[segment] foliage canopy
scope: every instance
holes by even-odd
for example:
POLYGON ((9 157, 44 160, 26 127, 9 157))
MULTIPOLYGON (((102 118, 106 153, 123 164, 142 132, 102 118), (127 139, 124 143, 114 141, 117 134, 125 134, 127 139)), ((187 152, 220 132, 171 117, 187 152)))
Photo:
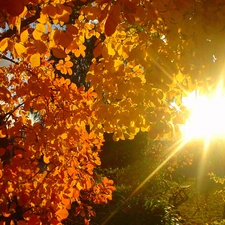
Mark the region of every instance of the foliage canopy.
POLYGON ((152 139, 164 137, 170 138, 179 137, 179 124, 183 124, 189 112, 182 105, 182 96, 186 95, 197 88, 207 93, 212 90, 220 79, 223 71, 225 26, 225 5, 223 0, 131 0, 16 0, 0 0, 0 57, 12 65, 0 68, 0 158, 0 224, 8 224, 11 220, 18 224, 59 224, 68 217, 72 204, 76 204, 75 214, 83 217, 87 225, 91 217, 95 215, 90 203, 98 204, 110 201, 114 188, 113 181, 103 178, 101 182, 95 175, 94 169, 101 164, 99 154, 104 141, 103 133, 112 133, 115 141, 133 138, 140 131, 148 131, 152 139), (38 120, 32 122, 29 115, 39 114, 38 120), (179 106, 173 108, 174 103, 179 106))

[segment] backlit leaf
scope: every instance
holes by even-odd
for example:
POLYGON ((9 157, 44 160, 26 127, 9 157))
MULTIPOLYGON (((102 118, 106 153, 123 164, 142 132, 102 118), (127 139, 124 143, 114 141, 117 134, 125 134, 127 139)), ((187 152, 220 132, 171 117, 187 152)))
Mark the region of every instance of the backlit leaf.
POLYGON ((24 43, 25 42, 28 40, 28 30, 24 30, 20 35, 20 41, 24 43))
POLYGON ((62 139, 66 139, 68 135, 66 134, 68 133, 63 133, 61 136, 62 139))
POLYGON ((8 41, 9 39, 8 38, 4 38, 0 43, 0 50, 1 52, 5 51, 5 50, 8 46, 8 41))
POLYGON ((43 158, 44 163, 49 164, 50 160, 51 157, 49 156, 44 155, 43 158))
POLYGON ((15 49, 18 56, 20 56, 24 53, 26 52, 26 48, 22 45, 24 44, 19 43, 15 43, 15 49))
POLYGON ((64 208, 65 209, 60 209, 55 213, 57 217, 59 217, 60 220, 62 220, 66 219, 69 215, 68 210, 64 208))
POLYGON ((40 54, 38 53, 34 54, 33 54, 30 59, 31 67, 36 67, 40 66, 40 54))

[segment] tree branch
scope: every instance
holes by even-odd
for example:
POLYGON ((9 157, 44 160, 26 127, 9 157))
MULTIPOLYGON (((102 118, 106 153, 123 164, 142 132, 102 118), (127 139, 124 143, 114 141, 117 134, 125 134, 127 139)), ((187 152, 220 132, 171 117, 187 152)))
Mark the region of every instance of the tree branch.
POLYGON ((0 53, 0 57, 5 60, 9 61, 15 64, 19 65, 20 64, 12 59, 8 58, 8 57, 3 55, 3 54, 0 53))
MULTIPOLYGON (((35 15, 30 17, 25 20, 24 19, 21 23, 21 30, 32 23, 36 21, 40 16, 40 12, 41 10, 39 6, 36 7, 36 11, 35 15)), ((0 36, 0 41, 4 39, 5 38, 9 38, 16 34, 17 32, 17 30, 15 26, 13 29, 10 29, 5 32, 1 35, 0 36)))
MULTIPOLYGON (((30 17, 25 20, 24 19, 21 23, 21 30, 32 23, 36 21, 40 16, 41 9, 39 5, 37 5, 36 10, 36 11, 35 15, 30 17)), ((89 4, 94 2, 96 0, 88 0, 84 1, 80 0, 73 0, 71 1, 74 5, 74 7, 80 7, 85 6, 89 4)), ((9 38, 16 34, 17 32, 17 30, 15 26, 13 29, 10 29, 5 32, 1 35, 0 36, 0 41, 4 39, 5 38, 9 38)))

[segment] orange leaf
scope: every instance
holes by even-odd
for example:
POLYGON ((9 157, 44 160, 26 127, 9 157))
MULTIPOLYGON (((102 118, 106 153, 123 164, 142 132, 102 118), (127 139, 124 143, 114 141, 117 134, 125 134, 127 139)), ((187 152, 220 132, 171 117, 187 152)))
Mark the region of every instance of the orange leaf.
POLYGON ((76 171, 73 167, 69 167, 68 170, 68 174, 71 176, 76 173, 76 171))
POLYGON ((62 202, 68 210, 69 209, 71 208, 71 201, 69 197, 65 196, 66 197, 62 197, 62 202))
POLYGON ((74 199, 79 198, 80 194, 80 191, 76 188, 74 188, 73 193, 73 197, 74 199))
POLYGON ((85 57, 85 53, 86 47, 85 45, 79 45, 79 49, 74 49, 72 52, 76 55, 74 56, 79 57, 81 54, 84 58, 85 57))
POLYGON ((68 211, 66 210, 68 209, 60 209, 55 213, 59 218, 61 220, 66 219, 69 215, 68 211))
POLYGON ((34 54, 30 57, 31 68, 32 67, 36 67, 40 66, 40 54, 38 53, 34 54))
POLYGON ((11 212, 8 210, 5 211, 4 212, 3 210, 2 215, 7 218, 8 217, 11 215, 11 212))

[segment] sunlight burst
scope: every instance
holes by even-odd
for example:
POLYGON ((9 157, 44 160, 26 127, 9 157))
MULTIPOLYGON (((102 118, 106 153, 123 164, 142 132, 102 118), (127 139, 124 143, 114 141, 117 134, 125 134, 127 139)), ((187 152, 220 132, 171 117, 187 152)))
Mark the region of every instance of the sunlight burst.
POLYGON ((184 105, 191 110, 190 116, 185 125, 181 129, 182 134, 185 138, 190 140, 194 138, 203 138, 207 143, 213 138, 221 138, 225 137, 225 97, 223 91, 222 85, 219 85, 215 93, 211 96, 203 96, 199 95, 197 91, 196 91, 184 99, 184 105))

